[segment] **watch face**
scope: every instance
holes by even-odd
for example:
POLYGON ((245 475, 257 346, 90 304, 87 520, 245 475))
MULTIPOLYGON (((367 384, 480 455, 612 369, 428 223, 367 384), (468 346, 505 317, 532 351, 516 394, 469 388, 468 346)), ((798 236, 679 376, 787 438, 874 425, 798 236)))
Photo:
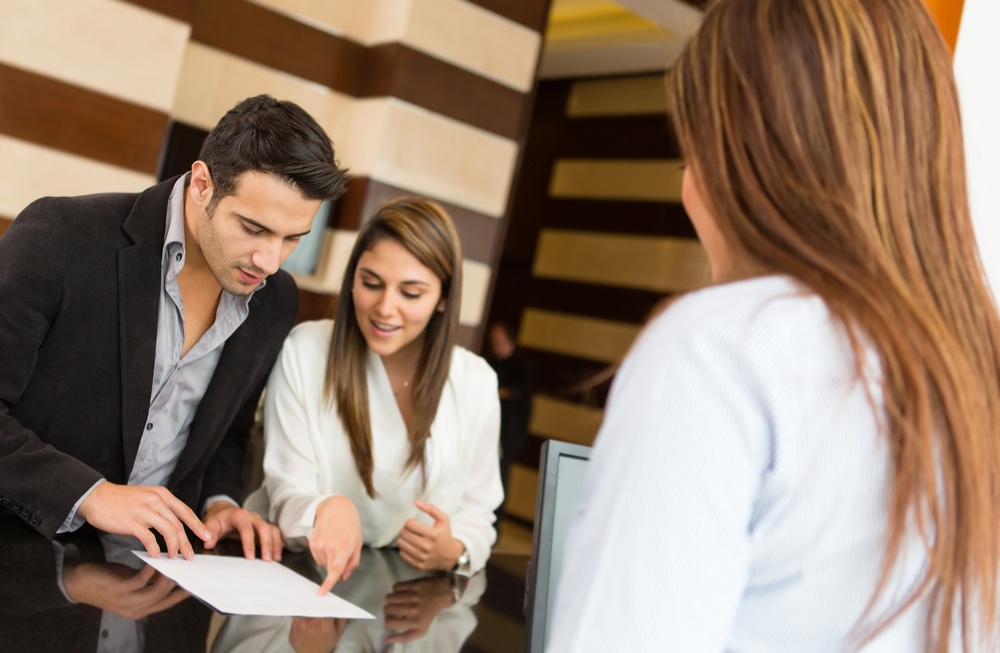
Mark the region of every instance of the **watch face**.
POLYGON ((463 550, 456 563, 454 569, 457 570, 461 568, 465 565, 469 563, 470 555, 467 549, 463 546, 463 550))

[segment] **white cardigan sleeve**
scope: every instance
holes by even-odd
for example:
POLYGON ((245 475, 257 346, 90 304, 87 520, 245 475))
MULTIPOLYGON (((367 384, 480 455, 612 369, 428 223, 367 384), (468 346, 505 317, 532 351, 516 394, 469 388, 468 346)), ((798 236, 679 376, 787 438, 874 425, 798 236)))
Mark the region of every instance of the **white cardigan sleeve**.
POLYGON ((470 555, 470 572, 474 573, 485 566, 496 538, 494 512, 503 500, 503 491, 499 473, 500 404, 495 373, 481 358, 470 356, 471 369, 461 395, 462 427, 467 430, 459 435, 464 443, 462 464, 465 468, 466 483, 457 509, 450 517, 453 537, 463 542, 470 555))
POLYGON ((316 354, 324 348, 317 346, 317 337, 325 337, 319 324, 304 323, 295 329, 289 337, 269 378, 265 398, 264 424, 265 444, 264 462, 265 483, 270 502, 269 519, 280 528, 289 548, 293 550, 305 549, 312 529, 316 508, 322 500, 332 495, 320 492, 319 467, 324 457, 316 440, 319 436, 309 418, 319 414, 322 386, 316 387, 316 366, 325 367, 325 358, 316 354))

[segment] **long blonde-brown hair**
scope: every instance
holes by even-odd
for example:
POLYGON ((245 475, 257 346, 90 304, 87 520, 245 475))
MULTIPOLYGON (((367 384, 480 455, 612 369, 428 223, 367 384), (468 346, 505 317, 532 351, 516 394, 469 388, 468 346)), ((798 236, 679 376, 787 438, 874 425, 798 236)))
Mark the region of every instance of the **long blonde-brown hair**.
POLYGON ((920 0, 723 0, 712 7, 667 79, 674 125, 703 195, 730 249, 752 268, 786 274, 803 282, 824 299, 851 339, 861 375, 861 342, 870 343, 881 356, 883 401, 879 411, 890 447, 892 472, 883 572, 857 632, 861 642, 872 638, 918 598, 930 596, 926 651, 946 651, 955 613, 960 616, 967 650, 973 623, 984 630, 996 624, 1000 515, 1000 323, 979 262, 968 206, 960 117, 948 50, 920 0), (889 574, 899 560, 904 536, 915 524, 929 555, 926 574, 907 602, 890 615, 874 616, 875 601, 887 590, 889 574))
POLYGON ((361 255, 383 240, 390 239, 400 244, 441 280, 441 297, 445 302, 443 311, 435 311, 425 329, 423 345, 412 387, 415 418, 409 433, 410 447, 407 470, 422 464, 426 442, 449 374, 452 352, 457 338, 460 307, 462 255, 458 235, 447 213, 436 203, 420 198, 402 198, 386 204, 362 227, 348 262, 341 288, 326 371, 324 393, 326 400, 333 402, 349 439, 358 472, 370 497, 376 498, 372 477, 374 464, 367 381, 367 345, 356 320, 352 289, 361 255))

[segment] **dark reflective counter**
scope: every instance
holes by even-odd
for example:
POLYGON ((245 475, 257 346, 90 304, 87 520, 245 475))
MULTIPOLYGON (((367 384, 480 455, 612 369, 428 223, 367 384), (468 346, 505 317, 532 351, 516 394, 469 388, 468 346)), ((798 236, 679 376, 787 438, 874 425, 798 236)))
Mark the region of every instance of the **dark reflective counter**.
MULTIPOLYGON (((357 652, 516 653, 524 650, 524 619, 522 611, 527 556, 494 554, 485 570, 466 580, 443 574, 426 574, 410 568, 393 549, 363 551, 361 564, 348 580, 337 585, 333 592, 376 616, 375 620, 348 620, 220 615, 144 564, 129 552, 142 547, 134 540, 101 535, 88 527, 51 541, 36 534, 20 520, 0 517, 0 652, 33 652, 190 651, 220 653, 283 651, 357 652)), ((283 564, 318 583, 321 577, 308 555, 285 552, 283 564)), ((239 554, 237 545, 225 552, 239 554)))

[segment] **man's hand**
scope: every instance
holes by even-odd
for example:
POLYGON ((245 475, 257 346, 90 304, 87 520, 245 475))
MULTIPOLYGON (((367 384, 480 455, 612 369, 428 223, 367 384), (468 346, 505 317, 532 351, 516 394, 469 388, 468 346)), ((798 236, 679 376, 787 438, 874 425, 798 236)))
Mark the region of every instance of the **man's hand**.
POLYGON ((94 606, 130 619, 139 619, 172 607, 189 596, 188 592, 176 586, 174 582, 148 565, 143 566, 138 572, 124 565, 116 563, 84 563, 65 567, 63 579, 68 596, 78 603, 94 606))
POLYGON ((242 542, 244 555, 248 559, 255 559, 255 542, 259 540, 262 560, 267 561, 275 560, 280 562, 283 546, 283 539, 279 528, 269 523, 256 514, 226 501, 215 501, 206 507, 204 521, 213 538, 205 541, 205 549, 213 549, 222 538, 231 533, 236 533, 242 542))
POLYGON ((450 517, 432 504, 417 500, 415 504, 417 508, 434 518, 434 524, 430 526, 414 519, 407 520, 399 534, 397 542, 402 559, 415 568, 422 570, 449 570, 454 567, 462 553, 463 545, 460 541, 452 537, 450 527, 450 517))
POLYGON ((327 576, 317 593, 324 596, 338 580, 346 580, 359 564, 362 545, 362 533, 359 515, 355 506, 349 499, 343 496, 333 496, 322 501, 317 508, 313 530, 309 538, 310 551, 316 563, 327 570, 327 576))
POLYGON ((188 526, 196 535, 205 541, 211 540, 213 536, 206 526, 189 507, 169 492, 166 488, 158 486, 136 486, 120 485, 105 481, 100 483, 80 505, 77 514, 96 528, 109 533, 133 536, 141 542, 151 557, 159 557, 160 549, 150 529, 154 529, 161 534, 166 544, 168 557, 172 559, 180 552, 183 557, 190 560, 194 558, 194 551, 185 534, 184 525, 188 526))

